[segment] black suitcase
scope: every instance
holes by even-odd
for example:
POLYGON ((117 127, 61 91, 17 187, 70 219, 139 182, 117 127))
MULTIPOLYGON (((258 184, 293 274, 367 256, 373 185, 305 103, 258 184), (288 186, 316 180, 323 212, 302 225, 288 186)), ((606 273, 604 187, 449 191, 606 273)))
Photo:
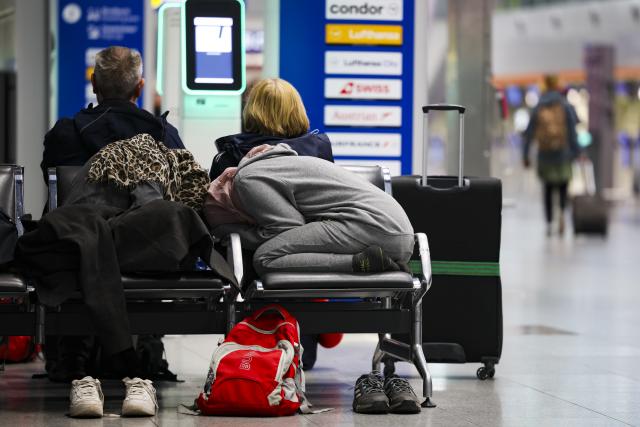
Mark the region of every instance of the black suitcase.
POLYGON ((606 201, 600 195, 596 194, 595 176, 593 169, 593 164, 589 159, 579 160, 579 166, 578 168, 584 182, 585 194, 574 196, 572 203, 572 219, 574 234, 599 234, 606 237, 608 229, 608 209, 606 201))
MULTIPOLYGON (((458 177, 446 176, 427 176, 424 170, 422 176, 401 176, 392 178, 392 191, 394 197, 406 211, 416 232, 424 232, 427 236, 431 254, 433 279, 431 288, 423 299, 423 349, 429 363, 458 363, 479 362, 485 364, 477 370, 477 377, 482 380, 495 376, 495 367, 501 356, 503 331, 502 320, 501 282, 499 265, 502 197, 501 180, 494 178, 462 177, 464 125, 464 107, 452 105, 431 105, 423 107, 425 132, 427 136, 428 113, 433 110, 458 111, 460 115, 460 169, 458 177)), ((393 361, 385 360, 385 370, 387 374, 393 371, 393 361)), ((428 146, 425 146, 425 166, 428 146)), ((407 338, 393 337, 405 342, 407 338)), ((411 268, 420 268, 417 262, 411 268)))

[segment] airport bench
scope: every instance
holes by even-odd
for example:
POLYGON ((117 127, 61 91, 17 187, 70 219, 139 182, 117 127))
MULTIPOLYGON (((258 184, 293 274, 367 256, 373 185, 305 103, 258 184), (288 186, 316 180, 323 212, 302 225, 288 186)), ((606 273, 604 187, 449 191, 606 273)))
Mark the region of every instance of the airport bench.
MULTIPOLYGON (((218 334, 227 332, 227 296, 232 294, 231 289, 233 285, 224 281, 215 272, 206 270, 192 272, 123 274, 122 280, 132 334, 218 334)), ((85 335, 94 333, 93 325, 88 320, 88 313, 79 293, 59 307, 46 309, 44 327, 46 335, 85 335)), ((49 211, 64 205, 72 183, 81 167, 65 166, 49 169, 49 211)))
MULTIPOLYGON (((31 294, 33 289, 22 275, 3 270, 0 274, 0 299, 6 302, 0 305, 0 335, 35 335, 36 327, 36 306, 33 302, 31 294)), ((20 236, 23 232, 21 218, 24 214, 23 169, 20 165, 0 165, 0 207, 15 223, 20 236)))
MULTIPOLYGON (((418 232, 416 242, 423 273, 416 277, 404 272, 388 272, 367 274, 355 273, 269 273, 258 279, 244 284, 242 294, 244 302, 238 304, 238 310, 232 323, 260 307, 274 302, 281 304, 297 318, 305 334, 342 332, 359 333, 379 333, 379 340, 372 359, 372 368, 379 370, 381 361, 385 355, 414 364, 423 380, 424 407, 433 407, 432 394, 432 381, 422 346, 422 299, 431 285, 431 269, 427 236, 418 232), (391 339, 390 333, 408 334, 411 338, 410 345, 391 339)), ((390 175, 387 169, 376 166, 344 166, 390 194, 391 190, 390 175)), ((232 235, 231 244, 234 269, 242 268, 243 263, 236 258, 243 256, 239 236, 232 235)), ((236 270, 236 277, 242 278, 244 272, 236 270)))

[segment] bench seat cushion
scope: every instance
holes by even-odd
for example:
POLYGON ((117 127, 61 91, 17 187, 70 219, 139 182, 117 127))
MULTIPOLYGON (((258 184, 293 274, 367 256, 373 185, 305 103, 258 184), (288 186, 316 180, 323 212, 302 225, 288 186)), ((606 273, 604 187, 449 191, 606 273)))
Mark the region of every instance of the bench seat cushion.
POLYGON ((264 275, 262 279, 263 289, 268 290, 322 289, 405 289, 409 290, 413 288, 413 279, 410 274, 403 272, 385 272, 383 273, 364 274, 346 273, 269 273, 264 275))
POLYGON ((0 273, 0 293, 9 293, 13 294, 26 293, 27 291, 27 285, 23 278, 17 274, 9 273, 0 273))
POLYGON ((192 289, 207 290, 211 289, 218 290, 223 290, 223 282, 213 273, 209 271, 197 271, 199 272, 159 273, 129 273, 122 276, 123 286, 125 290, 141 290, 156 289, 169 290, 192 289))

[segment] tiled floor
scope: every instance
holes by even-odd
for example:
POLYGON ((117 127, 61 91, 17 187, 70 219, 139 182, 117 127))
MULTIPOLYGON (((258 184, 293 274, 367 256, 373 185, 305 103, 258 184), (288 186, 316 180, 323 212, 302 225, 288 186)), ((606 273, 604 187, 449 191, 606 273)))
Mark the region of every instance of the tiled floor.
MULTIPOLYGON (((482 382, 475 378, 476 365, 430 365, 434 376, 434 399, 439 406, 411 416, 380 415, 376 416, 356 415, 351 409, 354 379, 369 368, 376 336, 351 334, 336 350, 320 349, 318 367, 307 375, 309 397, 317 407, 334 407, 333 412, 285 419, 209 418, 179 414, 176 409, 180 403, 190 403, 199 391, 207 370, 208 359, 217 342, 217 336, 167 337, 165 341, 171 366, 187 382, 158 384, 161 413, 154 419, 121 419, 115 415, 98 420, 73 420, 66 417, 68 387, 41 380, 30 380, 31 373, 43 370, 40 364, 10 366, 0 377, 0 426, 40 425, 129 426, 173 425, 293 425, 358 425, 370 427, 379 425, 428 426, 597 426, 640 425, 640 251, 640 204, 627 204, 615 210, 608 238, 545 237, 537 198, 518 200, 515 208, 504 209, 502 263, 505 337, 503 354, 494 379, 482 382)), ((107 412, 117 414, 125 389, 116 382, 106 382, 107 412)), ((398 364, 398 372, 412 379, 414 387, 419 389, 420 381, 416 371, 407 364, 398 364)))

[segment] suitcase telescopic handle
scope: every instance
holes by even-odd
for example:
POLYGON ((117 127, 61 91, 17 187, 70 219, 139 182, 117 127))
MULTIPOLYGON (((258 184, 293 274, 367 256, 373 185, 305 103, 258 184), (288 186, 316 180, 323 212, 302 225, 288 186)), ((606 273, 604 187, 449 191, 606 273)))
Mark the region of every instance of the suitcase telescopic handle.
POLYGON ((422 185, 427 187, 427 176, 428 154, 429 143, 428 120, 428 113, 431 111, 457 111, 459 115, 459 157, 458 180, 458 186, 463 188, 464 142, 464 115, 467 107, 455 104, 429 104, 422 107, 424 115, 423 124, 423 135, 424 145, 423 152, 422 185))
POLYGON ((460 105, 452 104, 430 104, 422 107, 423 113, 427 114, 430 111, 457 111, 461 114, 464 114, 466 110, 466 107, 460 105))

